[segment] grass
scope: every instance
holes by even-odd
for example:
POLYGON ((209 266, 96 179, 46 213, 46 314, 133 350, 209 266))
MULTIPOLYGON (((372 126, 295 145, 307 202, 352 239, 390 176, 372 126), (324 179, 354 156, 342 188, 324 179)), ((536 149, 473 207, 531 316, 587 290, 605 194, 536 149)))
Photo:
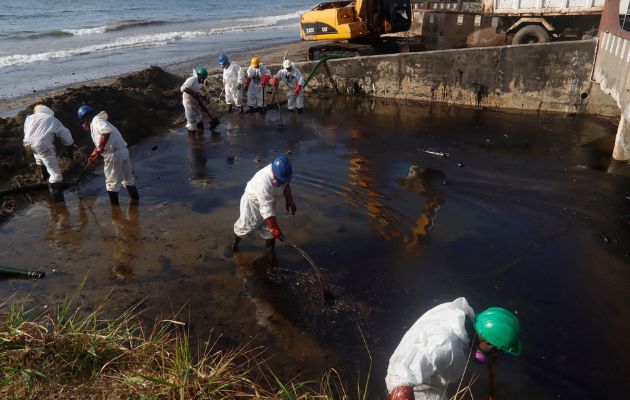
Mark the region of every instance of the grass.
MULTIPOLYGON (((5 301, 0 307, 7 310, 0 321, 0 398, 5 399, 264 399, 302 400, 350 399, 338 373, 334 369, 325 373, 320 382, 283 382, 266 366, 263 349, 242 347, 227 351, 218 349, 217 342, 209 342, 204 348, 193 351, 184 323, 174 320, 157 321, 149 331, 141 324, 137 310, 133 307, 114 319, 104 319, 104 305, 92 310, 76 305, 79 289, 55 308, 43 311, 27 310, 12 298, 5 301)), ((359 388, 358 399, 365 399, 364 389, 359 388)))

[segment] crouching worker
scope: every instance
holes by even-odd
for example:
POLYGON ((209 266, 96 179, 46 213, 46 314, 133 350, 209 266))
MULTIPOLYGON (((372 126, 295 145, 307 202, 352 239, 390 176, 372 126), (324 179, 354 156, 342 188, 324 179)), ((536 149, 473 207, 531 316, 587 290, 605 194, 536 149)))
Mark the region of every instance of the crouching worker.
POLYGON ((210 128, 213 129, 219 124, 219 119, 210 114, 209 110, 203 105, 201 98, 201 86, 208 77, 208 72, 204 67, 197 70, 193 70, 193 76, 188 77, 180 89, 182 93, 182 100, 185 112, 185 116, 187 121, 186 128, 190 135, 195 135, 197 131, 203 132, 204 128, 202 119, 204 111, 211 117, 210 128))
POLYGON ((36 105, 34 109, 34 114, 29 115, 26 119, 24 125, 24 137, 23 144, 26 149, 33 152, 35 160, 41 171, 43 179, 48 179, 50 192, 54 202, 63 202, 64 200, 61 168, 57 159, 55 150, 54 141, 55 137, 59 137, 62 143, 70 149, 71 153, 76 149, 73 139, 70 132, 59 120, 54 117, 54 112, 49 108, 43 105, 36 105))
POLYGON ((278 225, 276 215, 276 201, 283 194, 286 202, 286 210, 295 214, 296 206, 293 200, 290 184, 292 173, 292 167, 290 161, 284 156, 279 156, 270 164, 258 171, 247 184, 240 203, 240 215, 234 226, 235 235, 226 254, 233 254, 237 249, 241 238, 245 237, 256 231, 266 242, 266 254, 268 263, 271 269, 275 266, 275 239, 282 240, 283 235, 278 225))
POLYGON ((451 302, 438 305, 422 315, 406 333, 390 358, 386 379, 389 400, 437 400, 449 397, 445 395, 447 385, 460 380, 464 373, 469 354, 472 350, 476 361, 492 363, 500 353, 504 352, 516 356, 521 355, 520 326, 519 321, 513 313, 503 308, 495 307, 489 308, 475 316, 474 312, 465 298, 461 297, 451 302))
POLYGON ((126 143, 118 129, 108 121, 108 114, 104 111, 96 114, 90 106, 83 106, 78 109, 78 117, 82 124, 83 129, 89 132, 96 147, 89 157, 86 168, 90 167, 99 155, 102 155, 104 162, 104 172, 107 192, 112 205, 119 205, 118 191, 121 185, 125 186, 133 203, 138 203, 139 197, 132 171, 132 165, 126 143))

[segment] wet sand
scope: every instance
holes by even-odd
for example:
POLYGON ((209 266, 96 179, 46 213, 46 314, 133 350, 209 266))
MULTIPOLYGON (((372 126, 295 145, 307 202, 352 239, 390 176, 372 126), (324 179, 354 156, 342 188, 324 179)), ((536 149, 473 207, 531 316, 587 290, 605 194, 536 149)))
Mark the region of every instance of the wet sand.
MULTIPOLYGON (((127 207, 128 198, 121 193, 121 209, 110 209, 100 173, 66 194, 67 208, 53 207, 43 200, 0 226, 0 259, 14 267, 31 267, 48 272, 43 282, 0 280, 0 294, 29 294, 29 306, 53 305, 87 279, 80 301, 93 305, 107 298, 112 310, 124 309, 142 300, 146 320, 173 315, 187 322, 197 341, 220 334, 223 347, 248 343, 268 347, 271 367, 285 378, 299 374, 305 379, 318 379, 326 368, 339 367, 351 388, 367 374, 370 363, 361 335, 365 337, 373 361, 370 399, 384 399, 384 377, 388 358, 407 328, 430 306, 465 295, 476 311, 495 304, 516 310, 523 325, 524 355, 520 358, 503 357, 497 373, 498 397, 511 399, 604 398, 621 397, 628 391, 628 365, 619 349, 628 346, 630 229, 623 219, 630 206, 623 196, 630 186, 629 175, 605 172, 624 169, 609 159, 616 127, 598 119, 512 114, 357 98, 309 99, 304 115, 281 113, 286 127, 280 128, 277 110, 264 116, 229 114, 216 133, 190 138, 182 128, 146 139, 131 148, 141 199, 139 208, 127 207), (320 264, 338 302, 322 309, 311 268, 290 246, 278 243, 279 273, 269 278, 264 272, 264 241, 256 239, 245 240, 236 258, 223 258, 246 180, 278 154, 287 154, 294 160, 294 193, 299 212, 293 217, 280 212, 279 222, 286 234, 320 264), (428 154, 426 148, 450 153, 447 159, 428 154), (418 174, 409 177, 410 165, 418 174)), ((476 392, 481 397, 487 387, 484 374, 476 392)))

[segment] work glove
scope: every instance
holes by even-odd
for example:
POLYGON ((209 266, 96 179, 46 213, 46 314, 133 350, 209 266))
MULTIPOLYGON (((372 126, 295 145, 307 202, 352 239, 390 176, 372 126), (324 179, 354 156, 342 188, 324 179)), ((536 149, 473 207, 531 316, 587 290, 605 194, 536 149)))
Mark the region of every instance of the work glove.
POLYGON ((298 84, 293 92, 293 94, 292 94, 294 97, 299 95, 300 90, 302 89, 302 85, 300 84, 298 84))
POLYGON ((278 86, 279 80, 277 77, 274 77, 272 80, 272 84, 274 87, 278 86))
POLYGON ((413 400, 414 398, 414 394, 413 387, 411 386, 398 386, 391 392, 388 398, 388 400, 413 400))
POLYGON ((265 75, 262 80, 261 82, 262 86, 266 86, 266 85, 271 78, 270 79, 270 75, 265 75))
POLYGON ((265 220, 267 226, 271 232, 272 236, 276 239, 280 239, 281 240, 283 239, 283 235, 277 223, 276 217, 272 216, 265 220))
POLYGON ((247 78, 246 83, 246 85, 248 88, 252 80, 252 78, 247 78))

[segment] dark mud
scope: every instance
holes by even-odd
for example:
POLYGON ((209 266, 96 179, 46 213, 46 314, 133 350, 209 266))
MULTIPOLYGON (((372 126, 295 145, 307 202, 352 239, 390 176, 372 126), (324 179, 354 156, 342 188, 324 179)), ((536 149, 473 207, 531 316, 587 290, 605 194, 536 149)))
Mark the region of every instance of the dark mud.
MULTIPOLYGON (((29 306, 52 305, 87 280, 81 296, 89 304, 97 304, 108 296, 111 309, 123 309, 142 300, 146 319, 177 313, 198 340, 219 335, 223 347, 247 343, 268 347, 272 369, 283 376, 318 380, 325 368, 338 367, 352 389, 366 375, 370 364, 363 336, 373 359, 370 398, 383 399, 386 362, 405 331, 428 307, 465 295, 476 311, 497 304, 516 310, 523 325, 524 356, 517 358, 502 357, 496 376, 500 399, 612 398, 626 395, 630 370, 622 350, 629 345, 630 313, 629 270, 630 228, 622 217, 630 212, 624 193, 630 190, 628 167, 609 160, 616 127, 606 122, 584 118, 511 114, 349 98, 309 99, 303 115, 283 113, 284 128, 279 128, 278 112, 272 110, 265 116, 228 114, 216 133, 190 138, 183 129, 144 139, 131 148, 141 199, 140 207, 128 207, 123 195, 121 208, 110 209, 101 174, 66 192, 67 207, 55 207, 42 200, 0 226, 0 259, 13 267, 33 267, 48 273, 42 282, 0 281, 0 294, 29 293, 29 306), (298 211, 294 217, 281 212, 278 220, 286 235, 316 261, 329 281, 336 303, 322 307, 318 284, 307 262, 289 246, 278 243, 278 272, 267 276, 262 239, 244 240, 235 258, 224 258, 244 185, 256 170, 284 152, 294 161, 294 193, 298 211), (448 159, 427 154, 428 149, 450 153, 448 159)), ((476 392, 481 397, 487 388, 484 374, 476 392)))

